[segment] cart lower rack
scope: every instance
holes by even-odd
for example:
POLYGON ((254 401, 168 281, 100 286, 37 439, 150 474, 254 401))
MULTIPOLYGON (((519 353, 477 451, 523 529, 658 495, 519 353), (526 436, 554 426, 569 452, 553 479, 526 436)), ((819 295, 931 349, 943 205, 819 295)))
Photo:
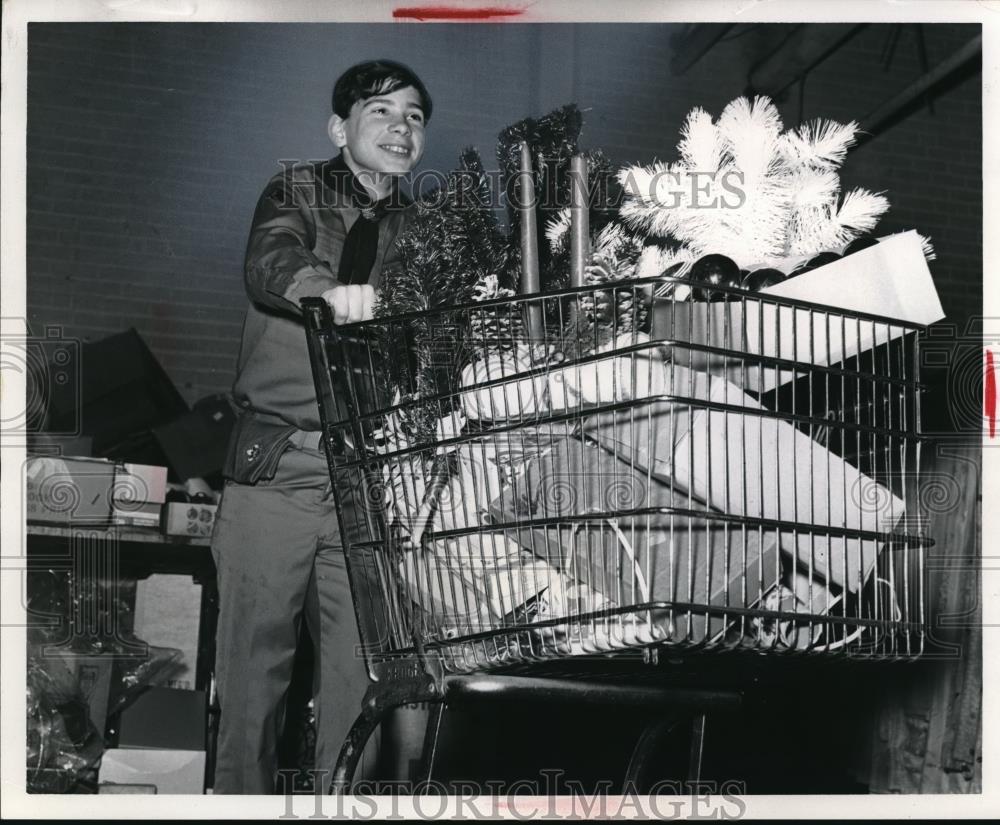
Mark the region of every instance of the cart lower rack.
POLYGON ((496 690, 685 707, 694 713, 698 754, 705 711, 731 708, 739 695, 729 690, 684 690, 545 676, 556 662, 568 673, 594 659, 633 660, 654 671, 659 652, 897 660, 919 657, 924 639, 923 553, 928 544, 919 509, 920 462, 917 327, 896 320, 719 287, 710 303, 655 297, 671 279, 662 277, 481 302, 336 327, 323 301, 304 301, 318 398, 360 635, 373 688, 334 775, 336 790, 348 786, 358 752, 383 712, 406 701, 437 701, 425 749, 429 765, 443 702, 496 690), (542 319, 542 334, 528 339, 524 318, 542 319))

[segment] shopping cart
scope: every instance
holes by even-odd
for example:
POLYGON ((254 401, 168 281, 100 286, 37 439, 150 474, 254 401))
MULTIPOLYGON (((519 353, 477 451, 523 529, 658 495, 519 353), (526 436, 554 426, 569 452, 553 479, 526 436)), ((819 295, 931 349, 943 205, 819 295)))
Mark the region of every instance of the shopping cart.
POLYGON ((655 740, 682 718, 692 723, 690 775, 698 776, 706 715, 739 707, 739 678, 692 686, 662 679, 661 659, 712 653, 774 663, 779 657, 900 660, 919 657, 924 641, 923 553, 929 542, 920 515, 917 326, 891 319, 685 280, 700 300, 672 300, 676 279, 659 277, 491 300, 335 327, 325 302, 303 301, 315 381, 363 652, 372 684, 334 772, 334 791, 348 789, 363 745, 385 713, 406 702, 432 702, 422 772, 430 776, 443 706, 463 698, 497 695, 648 706, 651 718, 625 775, 638 776, 655 740))

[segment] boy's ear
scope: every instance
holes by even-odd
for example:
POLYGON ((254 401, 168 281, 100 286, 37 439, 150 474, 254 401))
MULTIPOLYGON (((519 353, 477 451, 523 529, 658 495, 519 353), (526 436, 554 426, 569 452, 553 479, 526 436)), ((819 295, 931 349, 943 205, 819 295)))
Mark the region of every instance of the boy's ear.
POLYGON ((347 142, 346 136, 344 128, 345 120, 335 112, 328 120, 328 133, 331 140, 338 148, 343 148, 347 142))

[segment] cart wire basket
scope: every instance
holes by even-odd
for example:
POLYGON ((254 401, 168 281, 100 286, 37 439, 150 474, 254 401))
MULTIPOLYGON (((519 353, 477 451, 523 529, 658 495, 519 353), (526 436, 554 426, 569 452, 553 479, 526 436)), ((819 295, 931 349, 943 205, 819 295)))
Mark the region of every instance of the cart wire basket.
MULTIPOLYGON (((547 663, 631 658, 654 667, 660 652, 899 660, 919 657, 924 643, 924 550, 929 545, 921 510, 917 326, 898 320, 685 280, 696 300, 671 297, 679 280, 665 276, 490 300, 336 326, 324 301, 303 301, 315 381, 363 653, 374 686, 366 703, 368 723, 388 704, 413 701, 413 685, 423 685, 423 697, 441 698, 448 681, 468 687, 509 672, 522 682, 547 663)), ((349 741, 340 762, 351 763, 349 741)))

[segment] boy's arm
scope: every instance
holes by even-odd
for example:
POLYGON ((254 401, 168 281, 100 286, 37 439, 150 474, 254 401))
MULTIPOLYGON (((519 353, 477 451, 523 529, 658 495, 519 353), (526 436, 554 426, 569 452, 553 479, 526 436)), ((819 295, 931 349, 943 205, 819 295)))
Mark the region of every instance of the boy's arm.
POLYGON ((251 301, 280 311, 301 314, 298 302, 303 297, 319 296, 340 284, 329 265, 312 252, 316 236, 314 211, 310 206, 318 195, 315 183, 291 171, 273 177, 264 190, 256 207, 245 258, 245 284, 251 301))

